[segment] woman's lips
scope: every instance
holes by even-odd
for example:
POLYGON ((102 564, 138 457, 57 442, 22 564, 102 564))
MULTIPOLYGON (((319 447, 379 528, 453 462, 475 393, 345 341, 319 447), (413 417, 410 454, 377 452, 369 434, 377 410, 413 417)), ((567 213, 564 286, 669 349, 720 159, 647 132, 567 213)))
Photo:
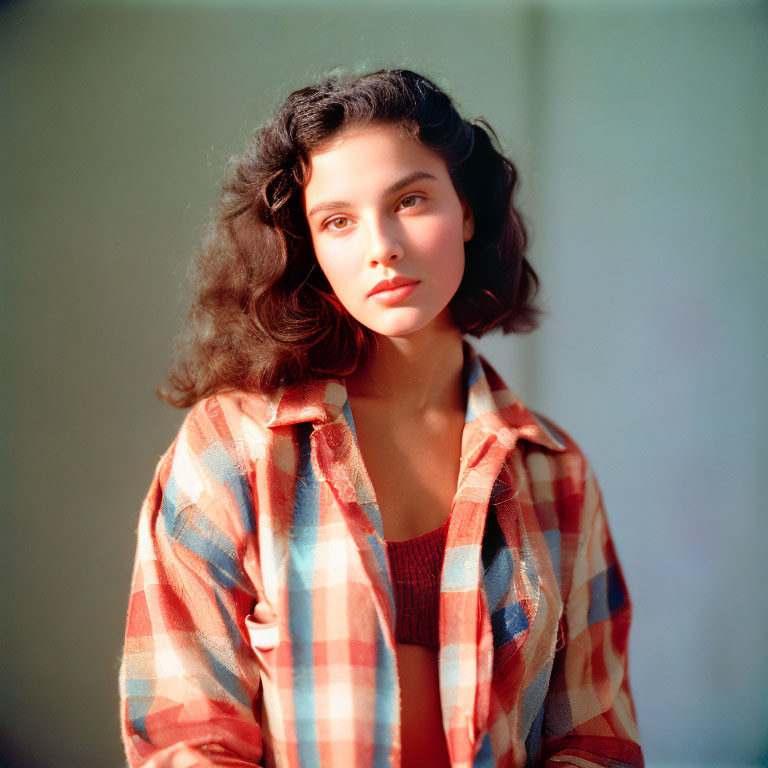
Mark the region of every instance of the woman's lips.
POLYGON ((407 297, 415 290, 419 283, 415 282, 399 286, 395 288, 378 291, 370 296, 371 299, 380 303, 388 305, 397 303, 407 297))

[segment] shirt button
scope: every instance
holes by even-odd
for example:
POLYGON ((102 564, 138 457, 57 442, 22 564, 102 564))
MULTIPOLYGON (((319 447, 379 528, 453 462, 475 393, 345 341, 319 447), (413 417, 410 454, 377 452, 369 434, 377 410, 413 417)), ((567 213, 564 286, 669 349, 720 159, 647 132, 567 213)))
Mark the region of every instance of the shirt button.
POLYGON ((521 558, 520 563, 521 568, 525 569, 526 567, 526 560, 521 558))
POLYGON ((464 568, 468 570, 471 569, 472 565, 471 561, 470 560, 466 560, 464 563, 464 568))

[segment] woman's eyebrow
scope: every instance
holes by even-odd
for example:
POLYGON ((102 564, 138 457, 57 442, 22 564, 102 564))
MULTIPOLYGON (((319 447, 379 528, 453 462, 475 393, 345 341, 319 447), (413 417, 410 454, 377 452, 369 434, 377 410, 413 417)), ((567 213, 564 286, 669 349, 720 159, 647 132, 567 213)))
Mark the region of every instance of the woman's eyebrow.
MULTIPOLYGON (((418 180, 425 179, 429 179, 437 181, 437 177, 430 173, 423 171, 415 171, 392 184, 384 190, 384 197, 388 197, 408 185, 418 180)), ((308 217, 312 216, 316 213, 325 210, 346 207, 352 205, 347 201, 339 201, 333 201, 321 202, 312 207, 308 213, 308 217)))

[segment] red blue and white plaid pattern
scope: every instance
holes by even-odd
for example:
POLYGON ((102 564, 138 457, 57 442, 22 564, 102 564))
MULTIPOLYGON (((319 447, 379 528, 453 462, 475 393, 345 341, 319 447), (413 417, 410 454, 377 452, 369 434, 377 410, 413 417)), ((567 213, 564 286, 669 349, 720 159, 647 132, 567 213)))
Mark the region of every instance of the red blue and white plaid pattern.
MULTIPOLYGON (((236 391, 203 399, 190 409, 173 443, 160 459, 141 509, 120 679, 122 738, 130 766, 189 768, 193 766, 400 766, 399 690, 394 643, 395 606, 379 509, 359 450, 343 378, 284 389, 272 396, 236 391), (256 601, 269 600, 277 620, 263 624, 251 614, 256 601)), ((628 673, 628 641, 632 609, 595 475, 575 441, 557 425, 528 409, 466 340, 468 396, 459 479, 447 535, 439 608, 439 675, 444 727, 453 768, 539 766, 644 766, 628 673)))

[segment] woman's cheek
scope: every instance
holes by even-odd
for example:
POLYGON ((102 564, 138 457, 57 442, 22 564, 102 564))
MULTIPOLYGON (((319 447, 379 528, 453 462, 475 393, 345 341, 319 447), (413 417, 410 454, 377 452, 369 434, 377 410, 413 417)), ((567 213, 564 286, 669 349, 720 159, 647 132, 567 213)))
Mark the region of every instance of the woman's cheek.
POLYGON ((465 255, 463 235, 463 228, 454 226, 445 228, 436 236, 434 246, 428 250, 445 273, 455 276, 457 273, 463 275, 465 263, 465 255))
POLYGON ((338 294, 340 286, 340 281, 345 272, 344 263, 341 256, 336 249, 327 246, 323 243, 315 247, 315 254, 320 267, 334 291, 338 294))

